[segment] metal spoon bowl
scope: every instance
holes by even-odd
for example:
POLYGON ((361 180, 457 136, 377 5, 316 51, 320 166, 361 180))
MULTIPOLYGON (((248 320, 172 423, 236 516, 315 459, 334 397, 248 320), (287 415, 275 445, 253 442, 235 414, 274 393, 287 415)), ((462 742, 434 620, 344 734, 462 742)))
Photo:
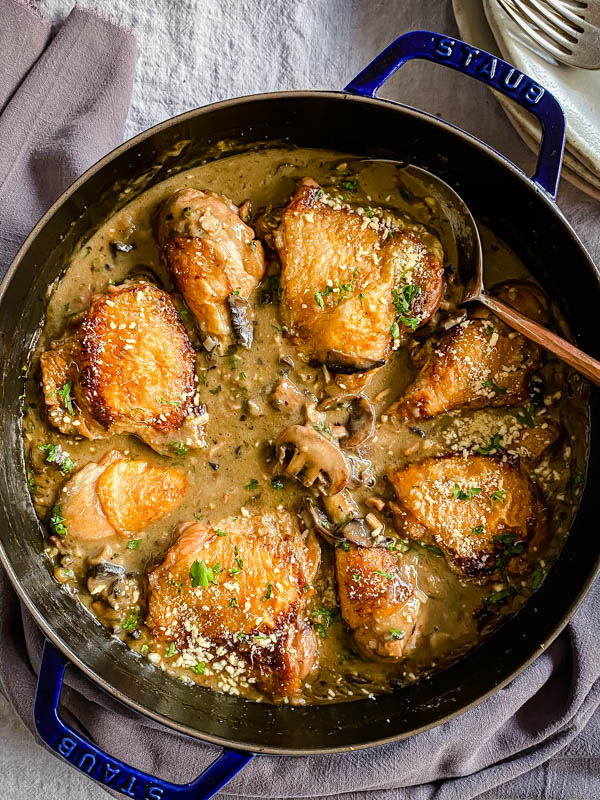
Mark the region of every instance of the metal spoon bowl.
POLYGON ((463 288, 463 293, 459 304, 478 302, 485 306, 512 328, 551 352, 594 383, 600 386, 600 363, 559 336, 496 297, 486 294, 483 281, 483 259, 480 234, 476 223, 468 207, 452 187, 432 173, 416 166, 385 159, 362 159, 360 163, 369 164, 389 164, 398 167, 399 178, 409 191, 414 184, 420 187, 420 193, 434 198, 451 231, 450 241, 446 243, 447 256, 451 263, 455 263, 463 288))

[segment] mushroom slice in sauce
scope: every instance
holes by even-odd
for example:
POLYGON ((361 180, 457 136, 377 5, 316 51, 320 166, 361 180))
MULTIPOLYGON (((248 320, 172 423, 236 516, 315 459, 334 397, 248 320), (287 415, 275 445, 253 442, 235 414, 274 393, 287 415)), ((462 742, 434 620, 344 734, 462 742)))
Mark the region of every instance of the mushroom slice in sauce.
POLYGON ((178 445, 191 448, 204 446, 204 426, 207 419, 206 408, 197 400, 195 378, 195 355, 184 327, 178 318, 176 309, 169 295, 149 283, 139 282, 109 288, 105 294, 95 296, 77 332, 41 355, 42 382, 49 420, 63 433, 97 439, 124 432, 136 434, 155 450, 167 455, 175 455, 178 445))
POLYGON ((293 341, 302 348, 309 360, 324 364, 342 380, 348 374, 368 372, 385 363, 402 331, 411 330, 427 321, 439 306, 443 287, 442 247, 432 236, 427 239, 435 244, 432 250, 391 211, 356 208, 327 193, 311 178, 303 178, 282 215, 281 223, 272 238, 281 260, 281 310, 284 322, 293 341), (412 287, 406 314, 395 303, 406 285, 412 287))
POLYGON ((175 468, 153 466, 142 460, 130 460, 117 451, 110 451, 100 462, 87 464, 68 481, 59 495, 59 503, 64 526, 70 540, 91 541, 117 536, 129 538, 174 509, 186 493, 188 482, 186 476, 175 468))
POLYGON ((342 438, 341 443, 344 448, 355 449, 373 435, 375 430, 375 412, 374 407, 370 400, 363 394, 346 394, 331 397, 322 402, 319 406, 320 410, 326 411, 341 406, 348 406, 348 419, 346 425, 348 435, 342 438))
POLYGON ((342 491, 350 480, 351 472, 345 456, 339 448, 315 430, 306 426, 294 425, 282 432, 276 441, 276 451, 280 467, 285 474, 295 478, 306 487, 310 487, 316 482, 321 492, 326 495, 332 495, 342 491))
POLYGON ((231 344, 238 343, 250 348, 252 342, 252 320, 248 298, 264 275, 265 267, 262 244, 255 238, 254 230, 240 218, 238 208, 228 199, 213 192, 187 188, 178 190, 163 203, 159 213, 158 240, 166 259, 170 275, 195 317, 204 339, 217 342, 222 352, 231 344))
POLYGON ((466 457, 434 457, 399 468, 388 469, 388 476, 396 493, 401 512, 396 514, 396 525, 401 536, 417 539, 440 548, 452 569, 470 577, 490 576, 502 569, 514 574, 528 572, 527 554, 532 542, 539 544, 546 531, 545 513, 532 483, 519 467, 488 456, 471 455, 466 457))
POLYGON ((234 664, 236 677, 243 680, 254 679, 262 690, 275 697, 297 693, 315 658, 317 647, 315 637, 304 616, 306 602, 312 591, 310 587, 319 565, 320 549, 315 534, 301 535, 295 515, 285 511, 275 511, 225 519, 210 528, 198 523, 187 523, 179 528, 181 535, 167 553, 163 563, 149 574, 150 591, 147 624, 156 640, 173 643, 185 666, 193 666, 199 661, 213 662, 214 656, 227 656, 227 663, 234 664))
POLYGON ((335 495, 323 496, 322 500, 326 513, 321 510, 312 499, 308 498, 307 507, 316 529, 328 542, 335 545, 347 540, 359 546, 373 546, 373 541, 370 530, 361 516, 359 508, 348 491, 345 490, 335 495))

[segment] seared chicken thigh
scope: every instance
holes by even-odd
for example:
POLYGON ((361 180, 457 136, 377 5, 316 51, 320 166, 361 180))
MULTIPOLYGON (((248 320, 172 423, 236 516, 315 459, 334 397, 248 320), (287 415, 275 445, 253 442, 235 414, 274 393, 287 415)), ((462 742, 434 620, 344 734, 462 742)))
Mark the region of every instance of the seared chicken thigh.
MULTIPOLYGON (((536 344, 514 331, 483 308, 477 306, 467 319, 449 329, 438 340, 428 339, 416 356, 422 364, 420 372, 398 400, 390 408, 388 412, 404 419, 420 418, 425 419, 461 408, 472 410, 490 407, 502 407, 518 405, 527 400, 530 380, 541 364, 541 350, 536 344)), ((522 281, 513 281, 498 285, 495 292, 499 297, 540 322, 547 321, 547 310, 544 297, 534 284, 522 281)))
POLYGON ((532 483, 519 467, 489 456, 472 455, 467 457, 440 457, 430 458, 387 472, 398 499, 398 504, 393 505, 397 529, 401 536, 434 544, 441 548, 452 568, 468 576, 482 576, 503 569, 516 573, 525 571, 527 551, 533 541, 544 535, 545 515, 532 483))
POLYGON ((185 659, 212 661, 217 648, 228 648, 245 677, 271 695, 280 696, 296 693, 312 666, 316 652, 316 638, 304 618, 304 610, 320 560, 320 549, 313 533, 302 537, 295 517, 285 510, 226 519, 211 528, 193 522, 181 526, 182 534, 168 552, 162 564, 149 574, 150 597, 147 623, 156 639, 172 642, 185 659))
POLYGON ((41 355, 42 380, 49 421, 63 433, 97 439, 124 432, 136 434, 158 452, 173 455, 183 447, 204 447, 203 433, 207 414, 196 393, 195 356, 184 327, 168 294, 148 283, 140 282, 109 288, 108 292, 94 298, 77 332, 41 355))
POLYGON ((142 460, 130 460, 118 451, 110 451, 98 463, 90 462, 70 478, 60 493, 54 511, 59 517, 70 539, 81 541, 99 540, 118 535, 124 538, 131 538, 149 525, 175 508, 187 490, 188 482, 186 476, 177 469, 154 466, 142 460))
POLYGON ((234 342, 250 348, 253 336, 252 318, 248 298, 264 275, 265 267, 262 245, 255 237, 253 230, 240 219, 238 208, 225 198, 215 193, 188 188, 179 190, 166 200, 160 210, 158 236, 172 278, 196 318, 208 350, 217 345, 223 350, 234 342))
POLYGON ((335 554, 337 583, 342 617, 352 632, 357 646, 367 658, 399 660, 405 656, 405 649, 412 636, 420 606, 420 601, 415 594, 416 578, 413 568, 403 566, 398 555, 384 548, 357 547, 351 544, 348 549, 336 548, 335 554))
POLYGON ((354 209, 328 195, 312 179, 304 178, 284 211, 279 228, 274 232, 273 241, 281 260, 281 312, 289 334, 307 359, 326 365, 330 371, 344 375, 367 372, 385 363, 401 333, 413 330, 427 321, 438 307, 442 296, 443 272, 441 245, 430 236, 431 247, 427 247, 415 234, 403 228, 399 220, 386 211, 376 214, 368 209, 354 209))

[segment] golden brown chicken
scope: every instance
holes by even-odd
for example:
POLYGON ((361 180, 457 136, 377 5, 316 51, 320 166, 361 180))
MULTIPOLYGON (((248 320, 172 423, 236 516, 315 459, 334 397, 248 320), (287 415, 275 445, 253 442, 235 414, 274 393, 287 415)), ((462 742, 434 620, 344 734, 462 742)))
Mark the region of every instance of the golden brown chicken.
POLYGON ((400 221, 387 212, 353 208, 328 195, 312 179, 304 178, 284 211, 279 228, 274 232, 273 241, 281 260, 281 312, 289 334, 307 359, 327 365, 331 372, 345 375, 367 372, 385 363, 401 334, 426 323, 438 307, 442 297, 443 273, 441 245, 427 247, 420 238, 403 227, 400 221))
POLYGON ((367 658, 401 660, 405 655, 405 650, 412 637, 420 607, 420 601, 415 594, 416 578, 413 568, 402 565, 400 556, 384 548, 350 546, 346 549, 335 548, 336 574, 342 617, 352 632, 357 645, 367 658))
POLYGON ((136 434, 157 451, 173 456, 189 448, 205 447, 204 428, 207 418, 206 410, 197 393, 194 351, 169 295, 151 284, 139 282, 109 288, 106 294, 95 296, 77 332, 41 355, 42 382, 49 421, 63 433, 97 439, 124 432, 136 434))
POLYGON ((132 537, 175 508, 184 496, 188 486, 188 481, 185 475, 177 469, 154 466, 142 460, 130 460, 118 451, 110 451, 98 463, 90 462, 71 477, 59 494, 58 501, 54 509, 54 519, 59 518, 70 540, 87 541, 100 540, 117 535, 127 539, 132 537))
MULTIPOLYGON (((460 408, 472 410, 488 407, 503 407, 519 405, 527 399, 532 376, 541 364, 541 350, 537 345, 514 331, 481 307, 476 307, 467 319, 449 329, 438 339, 428 339, 416 355, 422 365, 419 373, 400 398, 390 407, 389 412, 403 419, 428 418, 460 408)), ((534 284, 523 281, 510 281, 496 287, 495 294, 541 323, 547 320, 547 310, 544 297, 534 284)))
POLYGON ((489 575, 502 569, 517 573, 527 570, 526 558, 528 549, 543 536, 545 528, 545 514, 533 485, 519 467, 490 456, 471 455, 467 457, 436 457, 413 463, 405 467, 389 470, 388 475, 398 498, 398 504, 393 504, 397 529, 401 536, 437 545, 445 554, 449 564, 455 570, 469 576, 489 575))
POLYGON ((227 648, 226 657, 234 656, 237 677, 253 682, 269 694, 280 697, 295 693, 310 670, 316 656, 316 639, 304 616, 304 610, 319 563, 320 549, 313 532, 302 537, 295 516, 285 510, 227 519, 210 528, 196 522, 181 526, 182 534, 168 552, 162 564, 149 574, 150 597, 147 623, 156 639, 173 642, 186 664, 200 660, 212 663, 219 648, 227 648))
POLYGON ((205 345, 209 350, 218 345, 222 351, 229 345, 235 343, 248 347, 252 345, 253 331, 252 317, 248 298, 264 275, 265 267, 262 245, 255 237, 253 229, 241 220, 237 206, 218 194, 187 188, 176 192, 163 203, 159 214, 158 239, 166 259, 171 277, 182 294, 195 317, 202 333, 205 345))

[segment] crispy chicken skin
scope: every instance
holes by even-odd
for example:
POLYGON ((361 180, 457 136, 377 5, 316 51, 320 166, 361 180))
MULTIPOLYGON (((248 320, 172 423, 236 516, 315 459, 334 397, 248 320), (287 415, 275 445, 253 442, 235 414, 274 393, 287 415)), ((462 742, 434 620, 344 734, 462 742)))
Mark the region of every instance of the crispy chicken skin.
POLYGON ((343 375, 366 372, 384 363, 392 351, 393 341, 392 330, 397 321, 399 333, 413 329, 413 323, 406 325, 402 320, 415 319, 414 325, 423 325, 438 308, 442 296, 443 272, 440 249, 435 253, 411 232, 402 229, 397 220, 390 218, 389 225, 377 216, 371 218, 331 198, 312 179, 304 178, 283 213, 280 226, 274 233, 273 241, 281 261, 281 311, 290 336, 309 360, 328 365, 329 370, 343 375), (398 317, 394 301, 394 289, 401 294, 404 286, 415 286, 407 313, 398 317))
POLYGON ((195 317, 203 335, 214 338, 223 349, 236 342, 250 347, 252 339, 252 322, 248 300, 251 293, 263 277, 265 268, 262 244, 255 237, 254 230, 240 219, 238 208, 225 198, 215 193, 188 188, 176 192, 164 202, 159 212, 158 239, 166 259, 171 278, 181 292, 195 317))
POLYGON ((525 572, 527 549, 533 540, 544 535, 545 515, 532 484, 518 466, 487 456, 472 455, 467 457, 441 457, 429 458, 398 469, 391 468, 387 474, 399 500, 393 507, 397 529, 401 536, 436 544, 444 553, 452 569, 472 577, 490 575, 502 567, 513 573, 525 572))
POLYGON ((203 429, 207 418, 205 407, 196 402, 195 355, 184 327, 168 294, 148 283, 139 282, 110 288, 107 293, 95 297, 79 328, 73 335, 42 354, 41 363, 43 389, 50 422, 63 433, 96 439, 123 432, 136 434, 157 451, 173 455, 177 441, 189 447, 204 447, 203 429))
POLYGON ((399 660, 404 657, 405 648, 412 635, 421 603, 415 594, 416 580, 413 568, 402 566, 399 556, 384 548, 359 547, 351 545, 347 550, 335 548, 336 573, 342 618, 351 630, 358 647, 367 658, 399 660))
MULTIPOLYGON (((539 347, 501 322, 480 306, 470 313, 469 318, 452 327, 437 340, 427 340, 417 357, 423 363, 420 372, 398 400, 390 407, 389 412, 403 419, 429 419, 439 414, 459 409, 474 410, 489 407, 504 407, 518 405, 527 400, 530 380, 541 364, 541 351, 539 347)), ((521 309, 537 321, 547 321, 547 310, 544 297, 534 284, 523 281, 512 281, 496 286, 496 294, 508 303, 521 309)))
POLYGON ((131 538, 149 525, 174 509, 182 499, 188 487, 187 477, 177 469, 153 466, 142 460, 130 460, 117 451, 110 451, 98 463, 90 462, 70 478, 59 495, 59 502, 67 533, 71 539, 81 541, 95 541, 118 535, 126 539, 131 538))
POLYGON ((183 533, 168 552, 162 564, 149 574, 150 591, 147 623, 156 639, 174 642, 179 653, 194 645, 198 638, 210 641, 214 646, 229 645, 245 663, 247 671, 254 676, 260 688, 275 697, 296 693, 311 668, 316 654, 316 639, 304 616, 304 609, 310 593, 309 587, 319 566, 320 550, 313 532, 305 538, 300 533, 295 516, 286 511, 275 511, 223 520, 212 528, 196 523, 188 523, 180 527, 183 533), (195 585, 194 571, 205 565, 212 569, 211 580, 195 585))

